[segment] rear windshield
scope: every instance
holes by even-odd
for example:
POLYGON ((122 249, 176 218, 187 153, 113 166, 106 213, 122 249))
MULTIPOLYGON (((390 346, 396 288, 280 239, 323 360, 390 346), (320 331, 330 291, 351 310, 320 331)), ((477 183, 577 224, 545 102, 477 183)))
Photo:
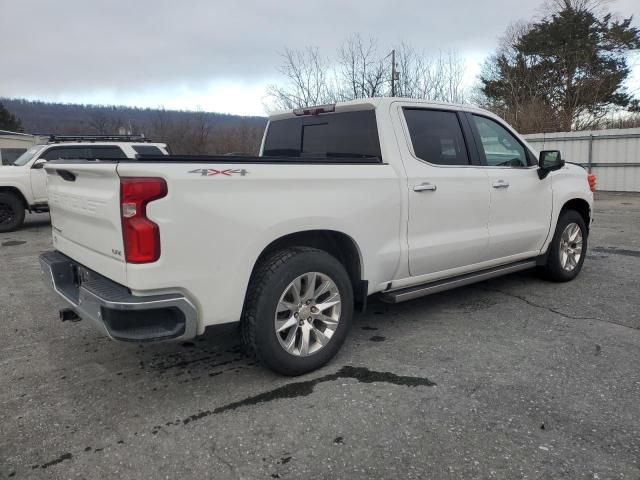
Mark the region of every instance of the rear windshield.
POLYGON ((272 156, 307 157, 334 158, 339 157, 359 159, 370 159, 375 156, 381 161, 381 153, 375 114, 374 110, 338 113, 316 116, 309 116, 270 121, 264 144, 263 156, 272 156))

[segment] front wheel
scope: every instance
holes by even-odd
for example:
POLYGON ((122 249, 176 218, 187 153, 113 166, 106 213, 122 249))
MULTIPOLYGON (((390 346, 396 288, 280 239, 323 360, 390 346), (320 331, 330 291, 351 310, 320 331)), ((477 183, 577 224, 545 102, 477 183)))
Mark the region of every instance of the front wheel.
POLYGON ((556 228, 551 244, 549 246, 549 251, 546 264, 543 268, 543 272, 547 278, 554 281, 563 282, 573 280, 580 272, 585 259, 587 248, 587 241, 588 231, 584 220, 580 214, 573 210, 568 210, 561 213, 556 228))
POLYGON ((23 224, 25 216, 25 208, 20 198, 12 193, 0 192, 0 233, 4 233, 11 232, 19 228, 23 224))
POLYGON ((341 263, 328 253, 317 249, 298 247, 275 252, 257 266, 250 283, 241 322, 242 341, 260 361, 273 370, 284 375, 299 375, 316 369, 328 362, 337 352, 346 338, 353 314, 353 292, 349 276, 341 263))

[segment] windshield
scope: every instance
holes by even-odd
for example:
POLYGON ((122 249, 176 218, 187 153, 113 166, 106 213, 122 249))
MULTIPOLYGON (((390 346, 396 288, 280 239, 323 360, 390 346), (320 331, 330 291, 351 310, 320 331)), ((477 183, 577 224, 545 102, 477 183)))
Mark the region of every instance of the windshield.
POLYGON ((13 166, 23 166, 27 164, 43 147, 41 144, 36 146, 32 147, 25 152, 14 161, 13 166))

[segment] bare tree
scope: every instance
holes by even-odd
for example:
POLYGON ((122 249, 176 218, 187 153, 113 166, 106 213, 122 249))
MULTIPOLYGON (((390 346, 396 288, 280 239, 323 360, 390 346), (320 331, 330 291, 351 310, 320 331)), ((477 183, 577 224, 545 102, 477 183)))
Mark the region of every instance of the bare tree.
MULTIPOLYGON (((376 38, 363 39, 358 33, 348 38, 338 50, 333 61, 322 57, 316 47, 299 50, 286 49, 282 56, 283 63, 277 69, 284 76, 282 84, 270 85, 267 89, 266 110, 288 109, 354 99, 387 96, 391 95, 391 78, 392 68, 391 49, 380 50, 376 38)), ((397 96, 463 103, 465 99, 463 85, 465 62, 456 51, 439 52, 437 56, 431 57, 404 43, 395 49, 397 70, 396 91, 397 96)))
POLYGON ((328 84, 327 75, 328 66, 326 61, 320 54, 318 49, 314 47, 308 47, 303 50, 296 50, 286 49, 281 55, 282 63, 278 69, 285 79, 283 85, 268 85, 267 90, 267 96, 271 97, 275 108, 284 109, 290 109, 310 105, 315 105, 329 102, 334 100, 328 84))
POLYGON ((384 60, 378 52, 376 39, 371 38, 365 42, 357 33, 345 41, 339 50, 338 54, 339 90, 336 96, 342 100, 382 96, 387 89, 388 71, 385 67, 384 60))
POLYGON ((409 45, 401 44, 396 50, 396 60, 399 77, 397 91, 399 96, 413 98, 420 98, 455 103, 465 103, 463 84, 465 69, 465 62, 455 50, 441 51, 436 57, 432 57, 422 52, 418 52, 409 45))
POLYGON ((103 110, 97 110, 91 114, 88 124, 90 128, 94 130, 99 135, 104 135, 112 133, 111 131, 111 119, 109 115, 103 110))

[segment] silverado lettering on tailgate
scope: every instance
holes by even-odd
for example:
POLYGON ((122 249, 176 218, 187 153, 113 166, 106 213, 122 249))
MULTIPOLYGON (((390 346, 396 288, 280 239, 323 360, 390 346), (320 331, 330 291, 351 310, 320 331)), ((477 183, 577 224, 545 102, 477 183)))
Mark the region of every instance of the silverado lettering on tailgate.
POLYGON ((52 205, 67 209, 67 210, 90 215, 96 215, 100 210, 100 208, 106 206, 106 201, 88 198, 85 196, 78 196, 67 193, 61 194, 54 191, 49 191, 49 204, 52 205))

